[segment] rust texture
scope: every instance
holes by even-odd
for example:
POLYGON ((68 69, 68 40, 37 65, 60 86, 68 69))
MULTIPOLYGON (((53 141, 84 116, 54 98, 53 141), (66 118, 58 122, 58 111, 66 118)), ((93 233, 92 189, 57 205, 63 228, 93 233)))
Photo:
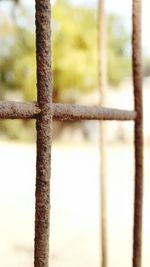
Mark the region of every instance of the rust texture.
POLYGON ((49 243, 50 221, 50 176, 51 154, 51 127, 52 115, 51 108, 52 96, 51 73, 51 50, 50 39, 51 35, 50 18, 51 14, 50 9, 50 4, 49 0, 36 0, 36 49, 37 71, 37 81, 38 103, 39 107, 41 111, 37 118, 36 122, 37 136, 37 148, 36 171, 36 193, 35 216, 35 233, 34 256, 34 267, 49 267, 49 243))
MULTIPOLYGON (((107 214, 106 205, 107 207, 106 201, 107 197, 106 196, 107 189, 106 188, 107 176, 106 165, 107 143, 107 126, 106 122, 101 122, 100 127, 100 184, 100 219, 100 245, 101 243, 100 252, 101 256, 100 267, 107 267, 108 263, 107 250, 107 214)), ((99 60, 98 64, 99 78, 100 102, 101 106, 106 106, 107 102, 107 55, 106 48, 107 50, 106 33, 106 28, 105 5, 105 0, 99 0, 98 3, 99 3, 98 10, 98 56, 99 60)))
POLYGON ((133 248, 133 267, 141 267, 142 255, 142 219, 143 185, 143 118, 142 95, 142 70, 141 61, 142 63, 141 56, 141 0, 133 0, 133 25, 132 42, 132 46, 133 76, 134 91, 135 103, 135 108, 137 115, 135 122, 134 134, 135 142, 135 185, 134 208, 134 227, 133 248))
MULTIPOLYGON (((47 104, 48 114, 49 116, 53 115, 53 119, 56 120, 64 121, 83 120, 122 120, 134 120, 136 117, 136 113, 135 111, 115 109, 111 108, 104 108, 97 106, 92 107, 77 105, 68 104, 54 103, 50 103, 52 104, 47 104)), ((41 109, 38 104, 37 102, 26 102, 0 101, 0 119, 32 119, 36 118, 40 115, 41 111, 41 109)))
POLYGON ((116 109, 110 108, 104 108, 96 106, 94 107, 90 107, 77 105, 65 104, 53 104, 53 115, 55 120, 61 120, 65 121, 76 120, 134 120, 136 116, 136 112, 134 111, 129 111, 116 109))
POLYGON ((25 119, 36 118, 37 114, 39 114, 40 113, 40 109, 37 104, 38 103, 22 102, 4 101, 0 101, 0 119, 25 119))

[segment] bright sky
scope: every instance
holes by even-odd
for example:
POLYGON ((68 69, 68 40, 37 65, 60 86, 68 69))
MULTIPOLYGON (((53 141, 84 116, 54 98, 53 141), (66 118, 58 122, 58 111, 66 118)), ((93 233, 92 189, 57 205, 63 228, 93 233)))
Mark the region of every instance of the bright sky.
MULTIPOLYGON (((130 0, 106 0, 106 10, 108 13, 113 12, 120 15, 122 17, 126 24, 129 30, 131 29, 131 15, 132 1, 130 0)), ((150 20, 150 1, 148 0, 143 0, 142 2, 143 6, 142 13, 142 35, 143 51, 144 56, 145 54, 150 56, 150 36, 148 28, 149 30, 150 20)), ((77 5, 85 5, 92 6, 92 7, 97 5, 97 1, 99 0, 69 0, 72 2, 77 5)), ((28 0, 22 0, 23 2, 31 8, 31 5, 34 5, 34 1, 28 0)), ((1 10, 2 4, 4 5, 8 4, 3 2, 0 4, 0 8, 1 10)), ((52 0, 52 2, 54 1, 56 0, 52 0)))

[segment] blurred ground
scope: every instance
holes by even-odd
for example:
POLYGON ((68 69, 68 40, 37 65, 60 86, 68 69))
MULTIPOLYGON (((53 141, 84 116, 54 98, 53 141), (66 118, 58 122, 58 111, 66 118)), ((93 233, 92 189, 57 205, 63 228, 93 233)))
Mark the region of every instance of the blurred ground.
MULTIPOLYGON (((51 266, 56 267, 99 267, 99 247, 98 243, 99 235, 98 215, 99 207, 99 200, 98 195, 99 185, 98 181, 99 173, 99 161, 98 144, 85 144, 78 146, 72 144, 71 146, 53 145, 52 169, 51 192, 52 209, 51 214, 51 266)), ((5 267, 29 267, 33 266, 32 260, 33 254, 34 224, 34 195, 35 173, 35 147, 32 145, 5 143, 0 143, 1 181, 0 194, 0 211, 1 215, 0 226, 0 266, 5 267)), ((133 146, 112 145, 108 147, 108 176, 107 180, 108 192, 108 237, 109 259, 109 267, 131 267, 132 239, 133 185, 133 146)), ((145 175, 144 214, 143 267, 150 267, 150 256, 149 252, 150 242, 150 233, 149 229, 150 221, 150 170, 149 166, 150 154, 150 148, 145 148, 145 175)))

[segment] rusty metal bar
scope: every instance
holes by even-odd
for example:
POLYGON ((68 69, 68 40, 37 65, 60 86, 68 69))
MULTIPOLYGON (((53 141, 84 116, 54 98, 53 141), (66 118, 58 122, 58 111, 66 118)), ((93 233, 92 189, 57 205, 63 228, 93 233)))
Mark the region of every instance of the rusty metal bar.
POLYGON ((136 116, 136 112, 134 111, 128 111, 110 108, 103 108, 98 106, 92 107, 82 106, 78 105, 64 104, 53 104, 53 109, 54 119, 57 120, 64 120, 68 121, 73 120, 134 120, 136 116))
MULTIPOLYGON (((53 115, 53 119, 56 120, 64 121, 83 120, 120 120, 122 121, 135 120, 136 116, 136 112, 134 111, 117 109, 109 108, 104 108, 97 106, 91 107, 78 105, 68 104, 55 103, 51 103, 46 105, 49 116, 53 115)), ((39 116, 41 112, 41 108, 39 106, 37 102, 22 102, 4 101, 0 101, 0 119, 34 119, 39 116)))
POLYGON ((132 50, 133 72, 134 96, 135 109, 137 113, 137 116, 135 122, 134 134, 135 144, 135 184, 134 207, 134 221, 133 254, 133 267, 141 267, 142 257, 142 210, 143 204, 142 206, 143 200, 143 115, 142 92, 142 76, 141 43, 141 0, 133 0, 133 21, 132 44, 132 50))
POLYGON ((37 103, 23 102, 5 101, 0 101, 0 119, 27 119, 36 118, 37 115, 40 114, 41 111, 37 103))
POLYGON ((34 255, 34 267, 49 267, 49 243, 50 221, 50 180, 51 150, 51 137, 52 133, 51 127, 52 123, 52 114, 51 110, 52 94, 51 71, 51 44, 50 46, 51 30, 50 21, 51 15, 50 0, 35 0, 36 16, 36 50, 37 72, 37 81, 38 103, 39 107, 41 111, 37 118, 36 122, 37 136, 37 148, 36 171, 36 193, 35 216, 35 232, 34 255))

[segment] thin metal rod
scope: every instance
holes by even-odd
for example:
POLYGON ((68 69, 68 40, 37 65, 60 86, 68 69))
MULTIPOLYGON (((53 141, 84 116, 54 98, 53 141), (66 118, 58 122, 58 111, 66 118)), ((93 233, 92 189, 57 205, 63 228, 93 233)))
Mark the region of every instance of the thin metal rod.
MULTIPOLYGON (((107 127, 106 122, 102 122, 100 126, 100 245, 101 243, 100 252, 101 256, 100 267, 107 267, 108 263, 107 254, 107 226, 106 195, 106 180, 107 176, 106 171, 106 153, 107 147, 106 143, 107 127)), ((101 95, 100 101, 100 105, 105 106, 107 102, 107 64, 106 43, 106 28, 105 7, 105 0, 99 0, 98 13, 98 52, 99 64, 98 68, 99 72, 99 83, 100 97, 101 95)))
MULTIPOLYGON (((53 115, 53 119, 56 120, 64 121, 89 120, 120 120, 122 121, 135 120, 136 116, 136 112, 135 111, 115 109, 111 108, 104 108, 97 106, 91 107, 78 105, 55 103, 51 104, 46 105, 49 116, 53 115)), ((34 119, 39 116, 41 112, 41 108, 39 107, 37 102, 22 102, 0 101, 0 119, 34 119)))
POLYGON ((134 96, 135 108, 137 115, 135 122, 134 134, 135 144, 135 185, 134 206, 134 220, 133 255, 133 267, 141 267, 142 257, 142 219, 143 197, 143 115, 142 92, 142 76, 141 43, 141 0, 133 0, 133 22, 132 45, 133 72, 134 96))
POLYGON ((51 110, 52 94, 51 71, 51 46, 50 42, 51 32, 50 19, 51 15, 50 6, 50 0, 36 0, 36 50, 37 72, 37 81, 38 103, 39 107, 41 111, 37 118, 36 122, 37 136, 37 148, 36 171, 36 193, 35 216, 35 232, 34 255, 34 267, 49 267, 49 243, 50 221, 50 179, 51 167, 50 169, 51 161, 51 136, 52 114, 51 110))

